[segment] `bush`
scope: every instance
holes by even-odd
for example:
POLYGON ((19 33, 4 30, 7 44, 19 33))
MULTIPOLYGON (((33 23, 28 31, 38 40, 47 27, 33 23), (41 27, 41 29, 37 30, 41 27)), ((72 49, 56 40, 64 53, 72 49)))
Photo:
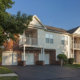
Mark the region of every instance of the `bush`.
POLYGON ((74 58, 69 58, 68 61, 69 64, 73 64, 74 60, 74 58))
POLYGON ((67 56, 64 54, 60 54, 56 57, 61 61, 62 59, 64 63, 67 63, 68 59, 67 61, 67 56))
POLYGON ((0 62, 2 62, 2 54, 0 52, 0 62))

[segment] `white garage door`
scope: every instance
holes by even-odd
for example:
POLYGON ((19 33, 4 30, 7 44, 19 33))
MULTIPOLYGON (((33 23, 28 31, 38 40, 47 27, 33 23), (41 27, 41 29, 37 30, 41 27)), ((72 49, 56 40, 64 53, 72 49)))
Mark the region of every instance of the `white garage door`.
MULTIPOLYGON (((45 64, 49 64, 49 54, 45 54, 44 57, 44 62, 45 64)), ((43 59, 43 55, 41 54, 39 54, 39 60, 42 60, 43 59)))
POLYGON ((34 65, 34 54, 32 53, 27 53, 26 56, 26 65, 34 65))
POLYGON ((49 64, 49 54, 45 54, 45 58, 44 61, 45 59, 45 64, 49 64))
POLYGON ((17 53, 13 53, 11 50, 10 52, 8 51, 4 52, 2 54, 2 65, 17 65, 17 53))
POLYGON ((39 56, 39 60, 43 60, 43 56, 40 52, 39 56))

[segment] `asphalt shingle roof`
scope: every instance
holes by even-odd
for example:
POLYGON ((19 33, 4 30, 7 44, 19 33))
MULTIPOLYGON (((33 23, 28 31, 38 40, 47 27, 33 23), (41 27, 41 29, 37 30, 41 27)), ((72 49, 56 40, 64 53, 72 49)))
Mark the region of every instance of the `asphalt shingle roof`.
POLYGON ((50 26, 46 26, 45 24, 45 27, 49 30, 56 32, 65 33, 70 33, 71 34, 75 32, 80 26, 77 27, 69 30, 61 29, 63 28, 58 28, 50 26))
POLYGON ((77 27, 69 30, 67 32, 72 34, 73 33, 77 30, 80 26, 77 27))
POLYGON ((50 26, 44 26, 49 30, 53 30, 51 31, 58 32, 67 33, 67 31, 63 29, 50 26))

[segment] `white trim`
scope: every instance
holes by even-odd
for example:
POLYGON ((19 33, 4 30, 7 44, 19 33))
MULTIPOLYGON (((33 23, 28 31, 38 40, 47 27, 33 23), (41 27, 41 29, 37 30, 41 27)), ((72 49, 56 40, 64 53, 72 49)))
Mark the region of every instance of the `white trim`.
POLYGON ((25 46, 24 44, 24 50, 23 48, 24 52, 23 50, 24 54, 24 62, 25 60, 25 46))

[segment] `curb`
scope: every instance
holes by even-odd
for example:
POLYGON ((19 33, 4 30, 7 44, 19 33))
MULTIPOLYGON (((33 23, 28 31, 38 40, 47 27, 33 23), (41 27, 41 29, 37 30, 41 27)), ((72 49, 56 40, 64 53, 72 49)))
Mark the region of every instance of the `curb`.
POLYGON ((13 73, 9 73, 7 74, 0 74, 0 77, 7 77, 8 75, 8 77, 19 76, 17 74, 13 73))

